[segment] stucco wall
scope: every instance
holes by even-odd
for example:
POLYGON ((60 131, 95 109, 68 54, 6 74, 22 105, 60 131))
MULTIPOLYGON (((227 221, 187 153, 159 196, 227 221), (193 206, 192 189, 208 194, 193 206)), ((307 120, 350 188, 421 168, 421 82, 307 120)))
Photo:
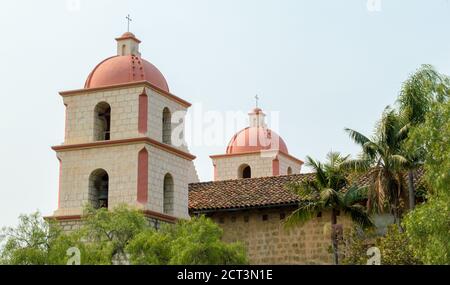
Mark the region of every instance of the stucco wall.
POLYGON ((153 211, 162 212, 163 198, 163 183, 164 177, 168 172, 172 175, 174 182, 174 217, 188 217, 188 184, 193 179, 188 169, 192 166, 192 162, 150 145, 140 143, 138 144, 122 145, 88 149, 64 151, 58 153, 61 163, 61 175, 59 199, 59 208, 54 214, 58 216, 81 215, 84 205, 88 203, 89 177, 94 170, 103 169, 109 174, 109 193, 108 198, 109 208, 124 203, 138 206, 153 211), (138 152, 145 147, 149 153, 148 184, 148 205, 138 205, 137 200, 137 166, 138 152))
MULTIPOLYGON (((145 88, 148 99, 147 133, 141 134, 138 130, 139 108, 139 95, 143 93, 144 86, 139 87, 131 87, 113 88, 109 90, 89 91, 64 97, 64 103, 66 106, 65 144, 74 144, 94 142, 94 110, 96 105, 101 102, 105 102, 109 104, 111 108, 111 140, 116 140, 146 136, 162 143, 162 114, 165 106, 171 111, 173 119, 176 119, 177 113, 183 115, 187 108, 176 101, 172 100, 148 87, 145 88)), ((186 152, 188 151, 184 141, 184 134, 183 126, 178 122, 172 123, 172 129, 176 134, 180 134, 181 140, 185 144, 175 144, 175 139, 173 139, 173 146, 186 152)))
POLYGON ((279 175, 287 175, 288 173, 287 174, 288 167, 291 167, 292 171, 291 175, 292 174, 300 174, 302 164, 297 161, 290 158, 281 154, 279 156, 278 154, 279 164, 280 170, 279 175))
MULTIPOLYGON (((172 175, 174 182, 174 216, 182 218, 188 217, 188 183, 198 182, 198 177, 193 162, 147 143, 127 143, 129 144, 114 145, 57 151, 61 164, 59 199, 59 207, 55 212, 56 216, 81 215, 84 206, 88 201, 89 177, 94 170, 103 169, 109 174, 109 195, 108 200, 110 208, 122 203, 138 206, 145 209, 159 212, 163 212, 163 185, 164 177, 168 172, 172 175), (142 205, 137 203, 138 152, 146 146, 148 153, 148 204, 142 205)), ((94 142, 94 110, 96 105, 101 102, 107 102, 111 108, 111 141, 123 139, 128 139, 146 136, 162 143, 162 114, 165 107, 169 108, 172 113, 174 120, 178 111, 185 111, 186 107, 178 101, 168 98, 166 94, 159 93, 151 88, 138 85, 129 87, 114 87, 107 90, 88 91, 64 96, 64 102, 66 109, 65 145, 81 144, 94 142), (147 124, 147 133, 139 133, 138 125, 139 115, 139 96, 143 93, 147 94, 148 101, 147 124)), ((187 152, 187 145, 172 145, 181 150, 187 152)), ((176 130, 178 124, 173 124, 172 130, 176 130)), ((180 133, 184 136, 184 130, 180 133)))
POLYGON ((139 137, 138 128, 138 96, 142 93, 143 87, 131 87, 108 90, 93 91, 64 97, 64 103, 66 106, 66 111, 65 144, 70 144, 87 143, 95 141, 93 128, 94 122, 94 110, 96 105, 101 102, 105 102, 109 104, 111 108, 111 140, 139 137))
POLYGON ((229 156, 221 158, 213 158, 213 164, 215 164, 216 170, 216 176, 215 180, 217 181, 221 180, 236 179, 238 178, 238 171, 239 167, 243 164, 248 164, 251 168, 251 177, 261 177, 272 176, 272 162, 275 157, 267 157, 257 153, 253 154, 250 154, 234 156, 229 156))

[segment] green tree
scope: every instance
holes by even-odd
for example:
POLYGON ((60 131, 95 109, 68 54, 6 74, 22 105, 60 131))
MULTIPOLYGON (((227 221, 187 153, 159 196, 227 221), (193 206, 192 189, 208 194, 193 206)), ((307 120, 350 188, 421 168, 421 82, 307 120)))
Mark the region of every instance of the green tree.
POLYGON ((306 165, 313 168, 315 172, 314 179, 291 184, 287 187, 299 196, 300 200, 298 208, 289 215, 286 221, 288 227, 297 224, 302 224, 311 219, 317 216, 319 212, 331 211, 331 223, 333 231, 332 236, 332 248, 335 265, 339 263, 338 248, 338 242, 335 230, 337 219, 337 212, 341 211, 351 216, 352 220, 363 227, 367 227, 372 226, 372 222, 366 212, 364 208, 359 202, 365 198, 364 188, 351 187, 346 191, 342 190, 349 185, 346 174, 339 165, 347 161, 348 156, 342 157, 338 152, 330 152, 327 156, 327 162, 323 164, 315 160, 308 156, 306 165))
POLYGON ((424 264, 450 264, 450 186, 450 108, 449 95, 447 93, 434 101, 429 112, 425 116, 424 122, 412 129, 407 145, 413 149, 422 148, 425 154, 424 157, 425 179, 429 188, 428 201, 411 212, 405 217, 404 222, 406 233, 410 239, 415 254, 424 264))
POLYGON ((164 265, 169 264, 171 257, 171 251, 170 238, 167 234, 153 230, 149 229, 140 233, 127 245, 126 250, 129 255, 130 261, 131 264, 140 265, 164 265))
POLYGON ((420 260, 416 258, 412 249, 411 243, 409 238, 405 232, 400 232, 397 226, 391 225, 388 230, 385 236, 377 239, 376 246, 380 249, 381 257, 381 263, 384 265, 414 265, 421 264, 420 260))
POLYGON ((370 139, 364 135, 354 130, 346 128, 346 130, 355 143, 361 146, 362 152, 359 158, 346 161, 341 165, 345 169, 367 173, 370 182, 368 193, 367 207, 369 211, 385 212, 388 209, 393 214, 395 222, 400 228, 400 220, 407 192, 403 176, 406 169, 408 169, 410 162, 403 154, 402 144, 407 137, 408 129, 404 126, 403 122, 394 109, 387 107, 383 113, 382 118, 378 123, 374 137, 370 139))
POLYGON ((34 265, 57 264, 63 265, 68 263, 69 257, 67 252, 69 248, 77 248, 80 253, 80 262, 84 265, 108 265, 113 263, 129 261, 134 264, 247 264, 247 259, 243 245, 236 243, 228 244, 221 241, 223 231, 212 220, 202 217, 189 220, 181 220, 175 225, 170 224, 164 225, 160 231, 149 228, 145 216, 139 211, 124 205, 117 207, 113 210, 87 208, 83 219, 84 224, 80 229, 65 233, 53 220, 45 221, 39 213, 21 216, 19 226, 4 229, 2 233, 4 244, 0 250, 0 264, 34 265))
POLYGON ((441 195, 438 197, 433 197, 423 205, 417 206, 415 210, 406 215, 404 221, 404 225, 406 229, 406 234, 411 242, 411 247, 415 256, 421 260, 425 264, 445 264, 450 265, 450 195, 441 195))
POLYGON ((385 235, 380 237, 373 231, 362 231, 359 229, 353 229, 344 239, 344 256, 343 263, 347 264, 366 265, 371 256, 368 255, 368 249, 372 247, 378 248, 380 252, 380 263, 384 265, 412 265, 421 264, 421 261, 415 256, 410 239, 405 232, 401 232, 396 225, 390 225, 385 235))
POLYGON ((87 207, 85 210, 85 214, 84 225, 81 230, 82 234, 89 243, 87 244, 95 244, 98 249, 108 255, 111 260, 115 258, 119 260, 126 260, 126 255, 125 248, 132 239, 148 227, 146 219, 143 214, 136 209, 132 209, 125 205, 121 205, 112 210, 112 211, 105 208, 95 209, 91 207, 87 207))
POLYGON ((151 231, 144 232, 137 236, 127 247, 127 251, 133 264, 146 264, 203 265, 207 264, 214 265, 235 265, 248 263, 244 247, 239 243, 225 243, 221 241, 223 233, 222 229, 211 220, 203 216, 199 217, 195 217, 190 220, 181 220, 174 226, 164 226, 159 232, 151 231))
POLYGON ((448 95, 432 103, 431 111, 427 113, 424 123, 416 127, 411 130, 407 144, 407 149, 411 151, 420 148, 424 154, 425 179, 430 189, 432 195, 436 195, 450 193, 450 189, 448 185, 450 185, 450 103, 448 95))
MULTIPOLYGON (((419 126, 424 123, 427 115, 431 110, 433 104, 436 100, 441 101, 449 91, 450 82, 447 76, 439 73, 430 65, 422 65, 416 72, 411 75, 403 84, 398 100, 400 114, 404 120, 405 126, 407 128, 419 126)), ((415 195, 413 170, 422 164, 426 153, 422 147, 419 146, 415 148, 410 147, 405 155, 410 160, 410 166, 408 170, 408 186, 409 206, 412 210, 415 205, 415 195)))
POLYGON ((42 219, 41 215, 38 211, 30 215, 20 215, 17 227, 2 228, 3 243, 4 243, 0 253, 0 264, 23 265, 41 265, 48 264, 48 253, 50 248, 62 231, 53 223, 48 223, 42 219))

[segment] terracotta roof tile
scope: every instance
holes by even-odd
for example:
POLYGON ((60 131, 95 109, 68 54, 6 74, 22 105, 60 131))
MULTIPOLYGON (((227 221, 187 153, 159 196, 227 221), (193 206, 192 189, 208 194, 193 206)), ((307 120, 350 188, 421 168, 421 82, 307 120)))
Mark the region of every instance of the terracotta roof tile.
MULTIPOLYGON (((300 182, 309 179, 313 179, 314 173, 298 174, 291 175, 244 179, 229 180, 212 182, 194 183, 189 185, 189 211, 196 211, 238 209, 253 208, 282 205, 291 205, 299 202, 299 197, 287 190, 285 186, 293 182, 300 182)), ((369 183, 367 174, 361 176, 356 180, 356 184, 363 186, 369 183)), ((423 169, 416 171, 415 180, 416 185, 421 180, 423 173, 423 169)))

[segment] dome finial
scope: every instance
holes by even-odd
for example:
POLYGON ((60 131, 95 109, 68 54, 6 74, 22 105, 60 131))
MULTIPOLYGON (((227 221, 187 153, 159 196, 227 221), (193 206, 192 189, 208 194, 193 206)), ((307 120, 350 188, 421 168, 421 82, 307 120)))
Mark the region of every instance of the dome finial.
POLYGON ((256 102, 255 107, 258 108, 259 108, 258 103, 260 98, 259 98, 258 94, 256 94, 255 99, 256 102))
POLYGON ((128 14, 126 18, 127 20, 127 32, 130 32, 130 22, 132 22, 132 19, 129 14, 128 14))

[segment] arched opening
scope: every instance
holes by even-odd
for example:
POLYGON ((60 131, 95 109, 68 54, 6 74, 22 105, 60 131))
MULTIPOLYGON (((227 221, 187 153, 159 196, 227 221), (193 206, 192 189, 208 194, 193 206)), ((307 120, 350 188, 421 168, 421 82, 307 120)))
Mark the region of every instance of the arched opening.
POLYGON ((109 140, 110 140, 111 115, 111 108, 109 104, 105 102, 100 102, 102 103, 97 104, 94 110, 94 140, 98 141, 109 140))
POLYGON ((125 56, 126 54, 126 46, 124 43, 122 46, 122 51, 121 52, 122 56, 125 56))
POLYGON ((164 178, 163 195, 163 211, 164 213, 169 215, 173 215, 174 209, 174 183, 172 175, 168 173, 169 174, 166 174, 164 178))
POLYGON ((89 201, 92 206, 97 209, 102 208, 108 208, 108 203, 109 181, 109 177, 106 171, 102 169, 97 169, 90 174, 89 181, 89 201))
POLYGON ((238 177, 241 178, 251 178, 251 167, 249 165, 245 164, 244 164, 240 166, 238 172, 238 177))
POLYGON ((170 144, 171 144, 171 114, 170 110, 166 107, 163 111, 162 126, 162 139, 163 143, 170 144))
POLYGON ((292 173, 292 169, 293 168, 289 167, 287 169, 287 175, 291 175, 292 173))

